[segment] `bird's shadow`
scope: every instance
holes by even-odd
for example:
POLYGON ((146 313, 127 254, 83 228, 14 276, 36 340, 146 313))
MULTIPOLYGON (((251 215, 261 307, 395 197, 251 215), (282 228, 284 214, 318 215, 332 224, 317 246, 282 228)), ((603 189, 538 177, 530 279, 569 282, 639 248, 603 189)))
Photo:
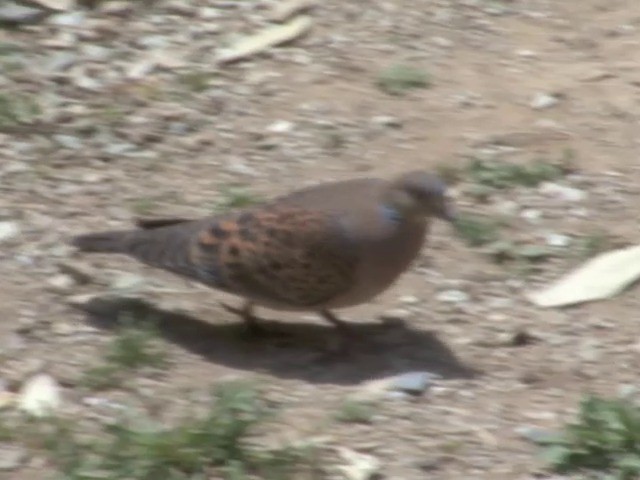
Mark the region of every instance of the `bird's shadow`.
POLYGON ((351 323, 355 339, 350 345, 346 356, 328 354, 326 348, 339 334, 333 326, 323 324, 268 321, 262 323, 268 330, 269 334, 255 338, 248 335, 242 321, 220 324, 211 323, 186 314, 162 309, 137 298, 97 297, 79 307, 86 315, 87 321, 100 329, 113 330, 119 326, 124 315, 134 320, 152 320, 161 336, 166 340, 202 357, 208 361, 236 369, 268 373, 281 378, 298 379, 318 384, 352 385, 368 380, 410 371, 426 371, 437 374, 444 378, 471 378, 480 372, 459 361, 454 353, 432 333, 409 328, 405 324, 365 323, 351 323))

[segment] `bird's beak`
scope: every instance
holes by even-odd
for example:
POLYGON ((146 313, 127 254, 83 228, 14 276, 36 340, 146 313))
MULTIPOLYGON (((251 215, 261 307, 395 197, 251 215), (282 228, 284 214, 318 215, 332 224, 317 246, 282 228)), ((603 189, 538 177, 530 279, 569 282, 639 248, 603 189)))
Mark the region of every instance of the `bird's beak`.
POLYGON ((449 200, 445 200, 443 206, 439 215, 437 216, 441 219, 451 223, 455 223, 457 216, 452 204, 449 200))

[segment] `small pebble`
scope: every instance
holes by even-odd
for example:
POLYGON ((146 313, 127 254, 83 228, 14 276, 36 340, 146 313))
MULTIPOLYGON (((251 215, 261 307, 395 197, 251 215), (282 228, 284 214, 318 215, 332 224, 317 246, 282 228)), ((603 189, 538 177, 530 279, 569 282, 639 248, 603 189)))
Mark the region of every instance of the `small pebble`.
POLYGON ((411 315, 411 311, 406 309, 400 308, 396 308, 383 313, 380 317, 383 322, 387 324, 401 324, 405 322, 411 315))
POLYGON ((49 278, 47 282, 52 291, 59 293, 69 293, 76 284, 75 280, 72 276, 65 274, 59 274, 49 278))
POLYGON ((537 93, 532 100, 530 104, 531 108, 536 110, 540 110, 550 108, 558 104, 559 100, 557 97, 548 94, 542 93, 537 93))
POLYGON ((630 384, 623 384, 621 385, 620 385, 617 392, 617 396, 621 398, 631 398, 637 395, 638 393, 638 388, 636 385, 630 384))
POLYGON ((450 303, 463 303, 469 301, 470 297, 466 292, 460 290, 454 289, 446 290, 441 292, 436 295, 436 299, 443 302, 450 303))
POLYGON ((53 10, 58 11, 62 11, 69 10, 75 5, 75 0, 32 0, 36 3, 43 7, 53 10))
POLYGON ((531 442, 539 444, 546 443, 554 439, 558 439, 558 435, 552 431, 536 427, 528 426, 520 426, 515 429, 516 433, 523 438, 531 442))
POLYGON ((0 471, 12 471, 21 467, 28 457, 27 451, 23 448, 18 446, 5 444, 0 449, 0 471))
POLYGON ((585 200, 587 195, 584 191, 574 188, 550 182, 545 182, 539 187, 539 191, 543 194, 563 201, 572 202, 579 202, 585 200))
POLYGON ((371 119, 371 123, 374 125, 379 126, 393 128, 398 128, 402 127, 402 122, 399 118, 391 116, 383 115, 379 115, 381 116, 376 116, 371 119))
POLYGON ((545 236, 545 240, 548 245, 554 247, 567 247, 571 242, 570 237, 566 235, 554 233, 550 233, 545 236))
POLYGON ((46 11, 17 4, 17 3, 8 1, 0 3, 0 24, 4 24, 15 25, 37 23, 49 14, 46 11))
POLYGON ((86 18, 85 12, 80 10, 71 12, 55 15, 51 17, 50 22, 53 25, 67 27, 77 27, 81 26, 84 22, 86 18))
POLYGON ((279 120, 268 126, 267 129, 269 132, 276 133, 287 133, 293 130, 294 124, 291 122, 283 120, 279 120))
POLYGON ((524 219, 532 223, 538 223, 538 222, 542 216, 542 212, 540 210, 532 209, 525 209, 520 212, 520 216, 524 219))
POLYGON ((538 55, 535 51, 527 49, 522 49, 517 51, 516 50, 516 54, 521 57, 526 58, 536 58, 538 55))
POLYGON ((79 138, 75 136, 69 135, 59 134, 55 134, 57 135, 53 135, 53 139, 57 142, 63 147, 70 149, 77 150, 82 148, 83 144, 79 138))
POLYGON ((43 417, 48 415, 59 409, 62 401, 59 384, 54 378, 47 374, 40 373, 35 375, 25 382, 20 391, 18 400, 20 409, 36 417, 43 417))
POLYGON ((11 221, 2 221, 0 224, 0 243, 11 239, 15 237, 19 234, 20 230, 17 222, 11 221))
POLYGON ((110 289, 118 291, 137 291, 141 290, 144 286, 146 282, 145 278, 138 275, 125 273, 117 276, 110 284, 110 289))
POLYGON ((409 372, 392 378, 389 385, 389 390, 402 392, 414 395, 419 395, 425 392, 432 384, 434 379, 439 377, 429 372, 409 372))
POLYGON ((419 299, 415 296, 411 295, 405 295, 399 298, 400 302, 407 305, 414 305, 418 303, 419 303, 419 299))

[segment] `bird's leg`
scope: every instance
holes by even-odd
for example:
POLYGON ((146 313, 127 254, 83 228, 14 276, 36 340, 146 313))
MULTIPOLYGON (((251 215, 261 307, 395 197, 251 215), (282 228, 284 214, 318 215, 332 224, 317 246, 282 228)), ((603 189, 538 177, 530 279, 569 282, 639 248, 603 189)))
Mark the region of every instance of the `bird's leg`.
POLYGON ((260 325, 258 317, 253 314, 254 304, 247 300, 240 308, 229 305, 223 302, 221 304, 222 307, 229 312, 241 317, 245 324, 246 330, 252 334, 261 334, 265 332, 264 327, 260 325))
POLYGON ((349 342, 353 337, 353 331, 350 325, 328 310, 323 310, 319 312, 322 317, 336 327, 340 334, 340 339, 338 345, 332 349, 340 353, 347 353, 349 348, 349 342))
POLYGON ((339 318, 334 314, 328 310, 323 310, 319 313, 323 318, 329 322, 342 332, 342 333, 347 334, 351 332, 351 330, 348 324, 339 318))

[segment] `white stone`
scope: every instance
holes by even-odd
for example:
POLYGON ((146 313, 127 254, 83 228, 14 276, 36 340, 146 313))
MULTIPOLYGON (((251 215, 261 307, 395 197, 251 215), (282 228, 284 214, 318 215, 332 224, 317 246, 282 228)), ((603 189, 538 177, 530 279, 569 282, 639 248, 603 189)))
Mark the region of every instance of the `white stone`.
POLYGON ((54 412, 60 408, 62 402, 60 388, 57 382, 54 378, 47 374, 40 373, 35 375, 25 382, 19 394, 19 408, 24 411, 36 417, 44 417, 54 412))
POLYGON ((469 301, 470 297, 467 293, 461 290, 454 289, 450 289, 441 292, 436 295, 437 300, 448 303, 463 303, 469 301))
POLYGON ((293 130, 294 124, 291 122, 284 120, 278 120, 267 127, 267 130, 273 133, 287 133, 293 130))
POLYGON ((545 236, 545 240, 548 245, 554 247, 564 247, 568 246, 571 242, 570 237, 566 235, 554 233, 550 233, 545 236))
POLYGON ((17 222, 13 221, 2 221, 0 224, 0 243, 4 241, 10 240, 12 238, 16 237, 20 232, 19 226, 17 222))
POLYGON ((551 197, 570 202, 579 202, 585 200, 587 196, 586 192, 572 187, 566 186, 551 182, 544 182, 539 188, 540 192, 551 197))
POLYGON ((530 104, 531 108, 538 110, 550 108, 556 105, 559 101, 558 97, 544 93, 537 93, 533 98, 530 104))

